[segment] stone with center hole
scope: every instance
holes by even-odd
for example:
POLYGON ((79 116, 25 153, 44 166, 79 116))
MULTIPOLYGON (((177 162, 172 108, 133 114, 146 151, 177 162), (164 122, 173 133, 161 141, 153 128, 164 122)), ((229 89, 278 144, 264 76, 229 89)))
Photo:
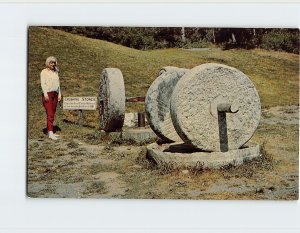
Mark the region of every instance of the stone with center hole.
POLYGON ((174 89, 171 99, 171 116, 174 127, 176 131, 183 141, 199 149, 207 151, 227 151, 241 148, 251 138, 259 123, 261 112, 261 106, 259 97, 254 85, 246 75, 235 68, 220 64, 211 63, 198 66, 193 68, 180 79, 174 89))

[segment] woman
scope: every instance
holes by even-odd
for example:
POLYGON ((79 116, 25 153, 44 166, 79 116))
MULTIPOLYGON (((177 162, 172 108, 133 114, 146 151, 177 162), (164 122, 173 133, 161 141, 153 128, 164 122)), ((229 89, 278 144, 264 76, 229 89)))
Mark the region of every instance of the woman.
POLYGON ((46 111, 47 117, 47 123, 48 137, 53 140, 58 140, 58 135, 54 134, 53 131, 53 123, 54 121, 57 104, 61 99, 61 95, 59 78, 58 73, 57 59, 55 57, 51 56, 46 59, 45 65, 46 63, 46 68, 42 70, 41 75, 40 73, 42 92, 43 92, 42 99, 43 104, 46 111))

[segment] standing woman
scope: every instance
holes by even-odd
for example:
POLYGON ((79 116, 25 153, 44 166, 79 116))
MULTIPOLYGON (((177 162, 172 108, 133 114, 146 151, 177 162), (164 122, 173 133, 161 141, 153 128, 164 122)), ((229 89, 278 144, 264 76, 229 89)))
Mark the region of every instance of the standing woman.
POLYGON ((48 137, 53 140, 57 140, 58 139, 58 135, 54 134, 53 131, 53 124, 55 116, 57 104, 61 99, 61 95, 59 78, 58 73, 57 60, 55 57, 51 56, 46 59, 45 65, 46 63, 46 68, 42 70, 41 75, 40 73, 42 92, 43 92, 42 99, 43 105, 46 111, 47 117, 47 123, 48 137))

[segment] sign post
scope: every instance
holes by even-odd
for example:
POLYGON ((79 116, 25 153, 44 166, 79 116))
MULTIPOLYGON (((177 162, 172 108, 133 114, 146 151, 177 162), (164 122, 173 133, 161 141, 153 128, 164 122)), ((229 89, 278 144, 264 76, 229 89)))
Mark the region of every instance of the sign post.
POLYGON ((78 124, 81 128, 83 124, 83 110, 96 110, 97 104, 97 97, 64 97, 63 100, 63 109, 66 110, 78 110, 78 118, 79 116, 78 122, 78 124))

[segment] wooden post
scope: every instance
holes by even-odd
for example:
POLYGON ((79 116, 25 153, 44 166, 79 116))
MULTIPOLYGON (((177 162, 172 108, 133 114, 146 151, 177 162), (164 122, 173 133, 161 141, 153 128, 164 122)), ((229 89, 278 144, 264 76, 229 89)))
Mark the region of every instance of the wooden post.
POLYGON ((78 118, 78 124, 81 128, 83 124, 83 111, 84 110, 80 109, 78 111, 79 120, 78 118))
POLYGON ((143 112, 138 112, 138 127, 145 127, 145 113, 143 112))

